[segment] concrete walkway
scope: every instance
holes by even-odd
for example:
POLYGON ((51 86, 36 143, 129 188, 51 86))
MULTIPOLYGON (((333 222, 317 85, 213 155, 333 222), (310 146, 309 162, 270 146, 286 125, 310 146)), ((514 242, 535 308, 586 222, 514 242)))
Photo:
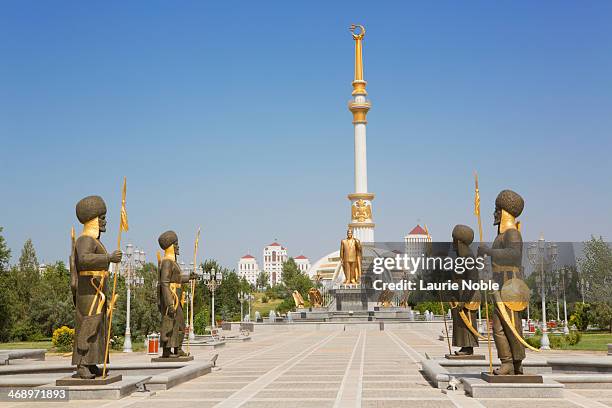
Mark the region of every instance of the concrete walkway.
MULTIPOLYGON (((612 407, 612 389, 567 389, 565 399, 537 400, 523 400, 473 399, 458 393, 447 394, 431 386, 423 377, 419 371, 424 355, 444 355, 447 345, 438 339, 441 327, 438 323, 417 325, 387 325, 386 331, 380 331, 377 325, 354 325, 338 326, 334 329, 318 327, 307 330, 297 325, 271 328, 258 327, 251 342, 229 344, 215 351, 191 348, 196 359, 209 359, 212 354, 219 353, 218 365, 221 369, 149 397, 133 395, 120 401, 72 401, 61 406, 96 407, 165 408, 215 407, 274 408, 377 407, 384 408, 399 407, 422 408, 426 407, 559 408, 612 407)), ((58 403, 0 403, 1 408, 58 407, 58 403)), ((130 355, 117 355, 114 361, 148 358, 142 354, 134 353, 130 355)), ((484 344, 478 352, 486 354, 487 348, 484 344)))

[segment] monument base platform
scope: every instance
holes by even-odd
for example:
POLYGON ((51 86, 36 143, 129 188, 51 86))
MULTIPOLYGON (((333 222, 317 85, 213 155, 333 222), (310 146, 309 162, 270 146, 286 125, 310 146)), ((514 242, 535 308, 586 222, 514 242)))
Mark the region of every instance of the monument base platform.
POLYGON ((64 377, 60 379, 56 380, 56 386, 79 386, 106 385, 121 381, 122 379, 122 374, 111 374, 104 378, 100 377, 92 379, 84 379, 80 378, 77 374, 73 374, 72 376, 64 377))
POLYGON ((451 360, 485 360, 485 356, 480 354, 464 355, 447 354, 446 353, 445 358, 451 360))
POLYGON ((172 363, 193 361, 195 357, 191 356, 183 356, 179 357, 157 357, 151 358, 151 362, 153 363, 164 362, 172 363))
POLYGON ((511 383, 518 384, 516 383, 543 384, 543 377, 540 375, 497 375, 491 374, 487 372, 481 372, 481 378, 488 383, 511 383))
POLYGON ((564 385, 552 380, 546 380, 542 383, 489 383, 480 378, 463 377, 462 380, 465 392, 470 396, 474 398, 487 398, 506 399, 519 398, 523 399, 552 398, 563 398, 564 385))
POLYGON ((152 377, 150 376, 141 376, 129 377, 129 376, 119 381, 104 385, 83 384, 77 385, 45 385, 36 388, 43 390, 53 390, 58 388, 67 389, 69 400, 114 400, 123 398, 135 392, 139 391, 144 394, 146 390, 145 385, 152 377))
POLYGON ((358 285, 341 285, 335 289, 336 311, 349 312, 353 312, 368 311, 368 290, 358 285))

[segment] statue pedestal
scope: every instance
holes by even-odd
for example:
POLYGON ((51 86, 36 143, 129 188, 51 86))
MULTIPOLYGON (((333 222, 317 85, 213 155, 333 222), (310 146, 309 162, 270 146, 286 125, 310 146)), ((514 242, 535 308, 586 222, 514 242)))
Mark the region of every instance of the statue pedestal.
POLYGON ((481 379, 489 383, 504 383, 523 384, 527 383, 532 384, 543 384, 543 377, 540 375, 501 375, 497 375, 491 374, 487 372, 481 372, 481 379))
POLYGON ((158 362, 185 362, 194 360, 194 356, 183 356, 181 357, 159 357, 151 358, 151 362, 153 363, 158 362))
POLYGON ((447 354, 446 353, 445 358, 451 360, 485 360, 485 356, 480 354, 464 355, 447 354))
POLYGON ((368 290, 360 285, 354 284, 347 285, 343 284, 335 289, 336 311, 341 311, 345 312, 354 311, 356 312, 368 310, 368 290))
POLYGON ((106 385, 121 381, 123 376, 120 374, 110 374, 105 378, 99 377, 92 379, 82 379, 75 374, 68 377, 64 377, 56 380, 56 386, 83 386, 102 385, 106 385))

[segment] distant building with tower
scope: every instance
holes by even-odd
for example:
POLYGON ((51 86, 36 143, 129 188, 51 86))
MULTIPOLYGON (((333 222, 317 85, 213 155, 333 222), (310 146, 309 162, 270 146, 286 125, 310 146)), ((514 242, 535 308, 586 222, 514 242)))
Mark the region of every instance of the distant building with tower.
POLYGON ((256 285, 257 278, 260 272, 259 266, 255 257, 249 254, 246 254, 239 259, 238 266, 238 275, 240 278, 244 277, 251 285, 256 285))
POLYGON ((271 286, 280 283, 282 280, 282 271, 283 263, 287 261, 288 257, 287 254, 287 249, 277 242, 273 242, 265 247, 263 251, 263 270, 269 274, 269 282, 271 286))
POLYGON ((413 257, 417 257, 422 256, 425 252, 427 244, 432 242, 432 238, 424 228, 417 224, 404 238, 405 246, 405 251, 408 256, 413 257))
POLYGON ((303 273, 307 273, 310 268, 310 263, 308 258, 303 255, 300 255, 296 257, 295 256, 294 260, 299 270, 303 273))

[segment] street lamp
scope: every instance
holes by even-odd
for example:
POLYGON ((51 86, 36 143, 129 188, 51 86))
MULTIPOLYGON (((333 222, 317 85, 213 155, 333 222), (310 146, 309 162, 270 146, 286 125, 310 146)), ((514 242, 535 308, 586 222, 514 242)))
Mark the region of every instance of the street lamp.
POLYGON ((238 294, 238 299, 240 302, 240 317, 241 315, 240 321, 242 322, 244 321, 243 314, 243 302, 248 301, 249 303, 249 317, 250 315, 250 305, 251 295, 248 293, 240 291, 238 294))
POLYGON ((212 268, 210 272, 203 272, 203 278, 212 295, 211 304, 211 329, 214 329, 216 327, 215 316, 215 293, 216 289, 220 286, 223 277, 221 273, 212 268))
POLYGON ((144 278, 139 276, 135 276, 134 271, 135 268, 140 268, 145 264, 146 260, 145 252, 143 250, 135 249, 133 245, 130 242, 126 247, 125 255, 122 262, 123 266, 127 294, 126 295, 126 325, 124 337, 124 345, 123 352, 127 353, 132 352, 131 331, 130 327, 131 307, 131 287, 140 286, 144 284, 144 278))
POLYGON ((528 250, 528 256, 530 261, 534 268, 538 265, 540 266, 541 297, 542 299, 542 332, 541 345, 540 349, 545 350, 550 350, 550 342, 547 333, 546 304, 545 293, 546 289, 545 268, 545 263, 549 263, 551 266, 551 270, 556 261, 558 254, 557 244, 551 243, 546 243, 542 234, 537 243, 530 244, 528 250))

